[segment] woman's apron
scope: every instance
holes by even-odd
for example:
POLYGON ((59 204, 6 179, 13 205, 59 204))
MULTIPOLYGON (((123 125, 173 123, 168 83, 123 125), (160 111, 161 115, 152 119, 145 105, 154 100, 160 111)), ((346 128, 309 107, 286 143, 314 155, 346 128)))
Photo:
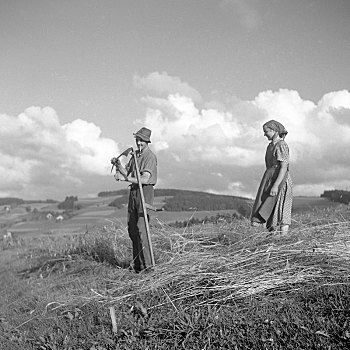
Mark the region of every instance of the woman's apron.
POLYGON ((280 171, 280 163, 276 159, 274 155, 278 142, 272 146, 272 150, 268 147, 265 158, 266 168, 265 172, 261 181, 257 194, 255 202, 253 206, 252 215, 252 221, 255 222, 266 223, 271 216, 275 208, 278 199, 278 195, 286 182, 289 170, 289 166, 283 179, 278 187, 278 193, 274 196, 270 196, 270 192, 272 187, 276 180, 280 171))

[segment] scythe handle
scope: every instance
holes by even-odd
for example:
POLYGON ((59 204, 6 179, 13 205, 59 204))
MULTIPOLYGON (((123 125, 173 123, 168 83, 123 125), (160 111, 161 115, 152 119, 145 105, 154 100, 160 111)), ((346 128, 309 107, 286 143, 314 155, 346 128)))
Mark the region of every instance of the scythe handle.
POLYGON ((141 181, 141 177, 140 172, 137 161, 136 153, 133 149, 132 151, 132 155, 134 159, 136 174, 138 184, 140 193, 142 208, 143 213, 144 215, 144 219, 147 236, 148 241, 149 245, 151 262, 152 266, 155 266, 155 262, 154 257, 152 245, 150 232, 148 219, 147 216, 147 212, 145 200, 141 181))

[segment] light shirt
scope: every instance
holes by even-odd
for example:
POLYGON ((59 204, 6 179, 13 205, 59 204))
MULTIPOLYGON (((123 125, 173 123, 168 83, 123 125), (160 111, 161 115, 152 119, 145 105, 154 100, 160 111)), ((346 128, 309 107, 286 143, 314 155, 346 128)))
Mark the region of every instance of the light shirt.
MULTIPOLYGON (((150 173, 150 178, 148 184, 155 185, 157 181, 157 159, 155 154, 151 151, 149 147, 146 147, 140 154, 137 150, 136 158, 140 173, 142 176, 142 173, 146 172, 150 173)), ((136 171, 134 165, 134 157, 132 157, 126 167, 128 176, 131 175, 132 177, 136 177, 136 171)))

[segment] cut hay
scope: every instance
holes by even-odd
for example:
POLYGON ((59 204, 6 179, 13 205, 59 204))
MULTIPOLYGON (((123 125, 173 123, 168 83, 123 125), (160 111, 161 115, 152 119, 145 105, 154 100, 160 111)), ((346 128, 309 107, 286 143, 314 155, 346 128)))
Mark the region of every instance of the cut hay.
POLYGON ((251 228, 248 221, 237 221, 236 223, 219 225, 206 225, 194 227, 191 232, 179 232, 163 224, 158 230, 153 229, 153 241, 157 264, 151 273, 134 274, 126 270, 120 269, 115 272, 113 278, 106 279, 104 287, 99 290, 93 290, 91 295, 82 298, 87 302, 92 301, 111 304, 124 303, 131 299, 140 298, 149 300, 149 307, 153 308, 169 303, 175 308, 182 303, 193 305, 221 305, 256 295, 264 296, 281 292, 286 292, 317 283, 319 285, 349 283, 350 271, 350 238, 348 234, 350 225, 348 221, 335 222, 317 225, 302 225, 293 229, 288 236, 281 236, 278 232, 271 235, 261 229, 251 228))

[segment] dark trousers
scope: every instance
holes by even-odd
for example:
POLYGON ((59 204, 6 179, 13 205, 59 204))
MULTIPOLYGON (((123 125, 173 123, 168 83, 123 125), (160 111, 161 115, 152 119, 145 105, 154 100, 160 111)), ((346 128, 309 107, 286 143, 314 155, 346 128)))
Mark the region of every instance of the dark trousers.
MULTIPOLYGON (((143 213, 140 192, 138 186, 132 185, 130 190, 128 206, 128 230, 129 236, 132 242, 134 267, 135 271, 140 271, 151 266, 152 266, 150 248, 145 223, 145 218, 143 213)), ((143 192, 146 203, 153 205, 154 193, 153 185, 143 185, 143 192)), ((149 222, 149 215, 147 215, 147 219, 149 222)))

